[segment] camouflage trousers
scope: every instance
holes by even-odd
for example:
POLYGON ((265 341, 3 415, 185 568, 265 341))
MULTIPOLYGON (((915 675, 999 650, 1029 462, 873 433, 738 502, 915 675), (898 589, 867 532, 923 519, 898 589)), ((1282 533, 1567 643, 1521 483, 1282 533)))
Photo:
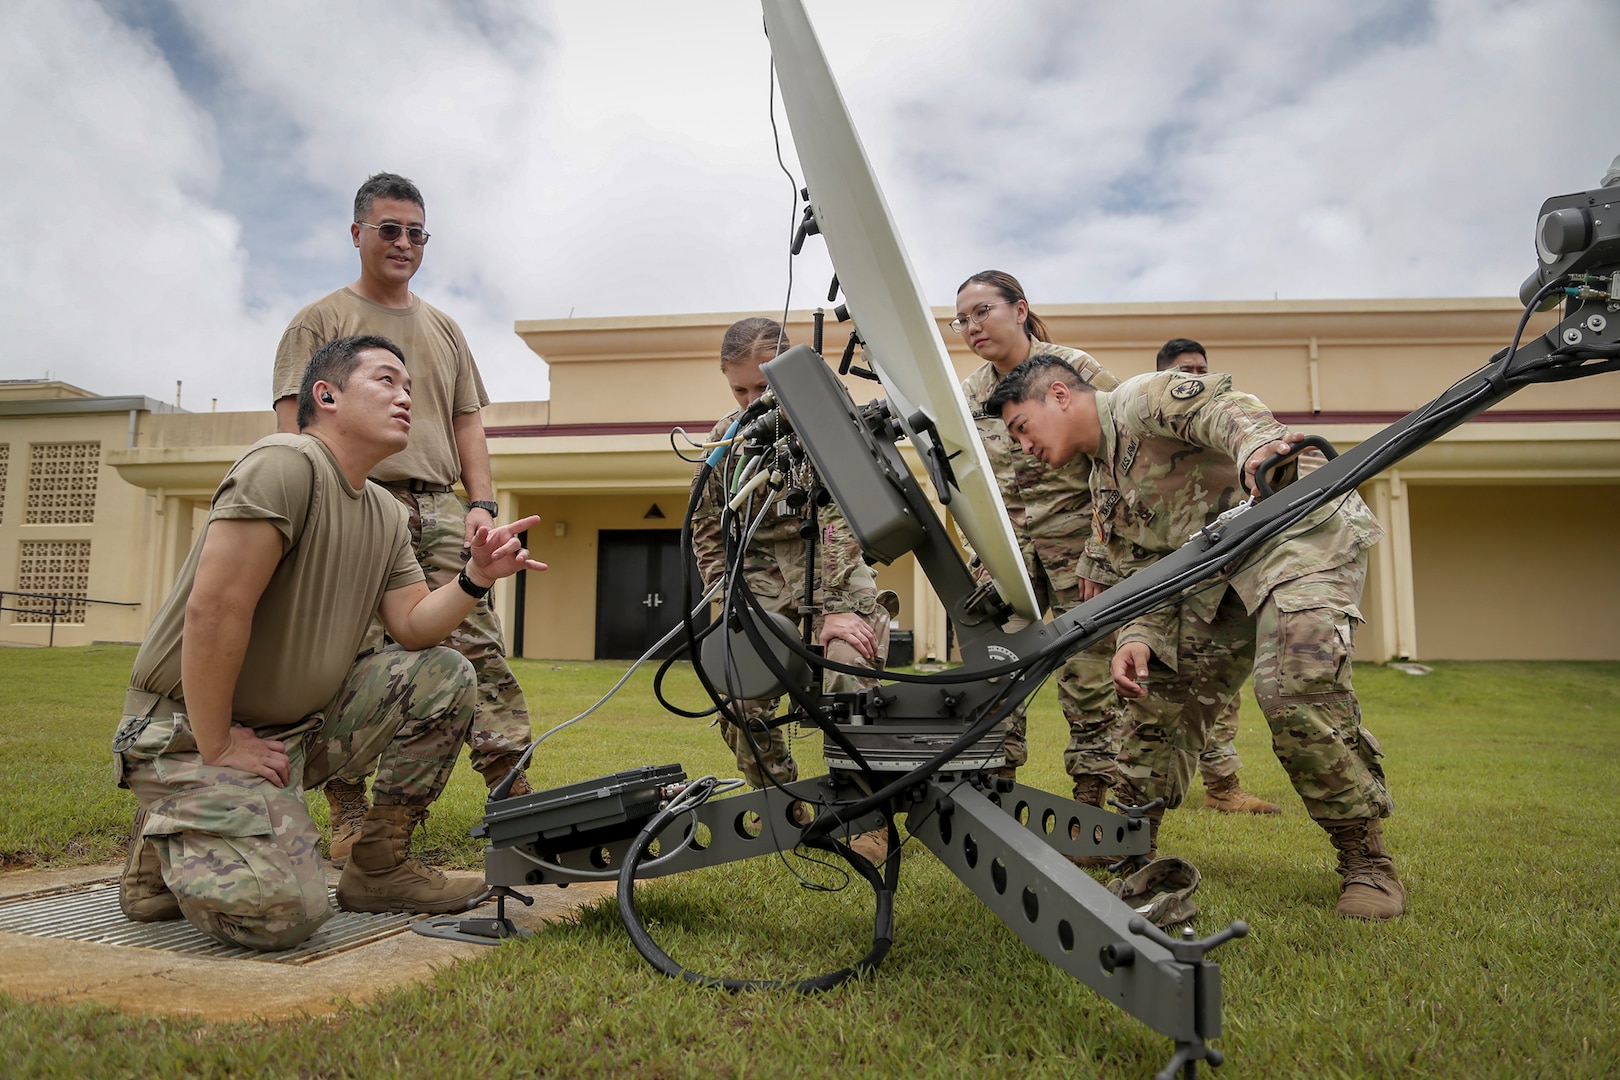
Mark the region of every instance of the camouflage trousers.
POLYGON ((290 949, 309 937, 332 915, 318 842, 319 832, 308 812, 303 794, 351 764, 376 765, 374 797, 379 804, 427 805, 439 795, 449 777, 473 715, 473 674, 466 660, 443 646, 414 653, 392 647, 359 658, 328 708, 288 726, 256 729, 258 737, 285 741, 290 764, 288 782, 283 788, 243 770, 203 763, 181 702, 131 690, 113 746, 119 783, 132 789, 146 813, 143 837, 156 853, 164 880, 190 924, 222 943, 264 950, 290 949))
MULTIPOLYGON (((1072 777, 1112 775, 1125 710, 1112 683, 1110 666, 1114 650, 1114 635, 1110 635, 1070 657, 1057 672, 1058 701, 1071 735, 1063 756, 1065 771, 1072 777)), ((1059 615, 1081 604, 1080 583, 1073 570, 1073 540, 1045 541, 1037 539, 1023 552, 1039 605, 1059 615)), ((1026 702, 1015 713, 1013 731, 1004 745, 1008 765, 1016 767, 1028 763, 1026 702)), ((1006 625, 1009 631, 1021 630, 1029 622, 1017 616, 1006 625)))
MULTIPOLYGON (((476 674, 477 701, 475 718, 468 739, 471 763, 476 770, 499 757, 523 752, 533 737, 525 696, 507 661, 500 624, 489 596, 479 601, 444 643, 470 661, 476 674)), ((468 504, 458 493, 413 493, 402 485, 382 485, 409 511, 409 526, 414 549, 431 589, 454 581, 468 560, 468 550, 462 546, 468 504)), ((365 646, 376 648, 383 644, 382 626, 374 622, 365 646)), ((344 771, 345 780, 364 781, 366 772, 344 771)))
POLYGON ((1239 693, 1234 694, 1230 702, 1213 725, 1207 743, 1199 756, 1198 771, 1206 784, 1235 775, 1242 767, 1235 745, 1239 723, 1241 687, 1239 693))
MULTIPOLYGON (((747 732, 740 726, 722 717, 717 721, 722 737, 733 751, 738 769, 751 787, 760 788, 766 785, 766 777, 781 785, 798 779, 798 765, 792 754, 784 727, 763 728, 763 723, 777 716, 780 697, 733 702, 752 729, 747 732)), ((865 617, 876 638, 876 666, 881 668, 887 656, 890 630, 890 613, 882 606, 865 617)), ((849 693, 878 686, 879 680, 860 678, 844 673, 828 671, 824 675, 823 688, 826 693, 849 693)), ((867 666, 867 662, 845 641, 835 638, 824 650, 828 660, 851 666, 867 666)), ((762 606, 791 618, 796 618, 797 598, 789 597, 791 603, 783 604, 780 599, 760 596, 762 606)), ((819 637, 822 617, 815 620, 815 631, 819 637)))
POLYGON ((1273 749, 1310 815, 1320 821, 1382 818, 1394 811, 1381 766, 1379 745, 1363 725, 1351 678, 1354 623, 1361 619, 1357 603, 1367 567, 1364 551, 1355 561, 1286 582, 1273 589, 1252 617, 1230 588, 1213 618, 1206 623, 1183 608, 1177 671, 1155 659, 1150 662, 1150 696, 1129 701, 1118 761, 1119 775, 1141 799, 1164 798, 1169 809, 1183 802, 1197 761, 1218 719, 1231 703, 1252 663, 1256 697, 1271 730, 1273 749))

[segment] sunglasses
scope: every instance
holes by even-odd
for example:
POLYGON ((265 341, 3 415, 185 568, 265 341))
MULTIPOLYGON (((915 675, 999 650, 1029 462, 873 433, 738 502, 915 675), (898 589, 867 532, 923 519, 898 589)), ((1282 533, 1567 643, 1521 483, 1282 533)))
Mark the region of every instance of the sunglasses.
POLYGON ((402 235, 406 236, 411 244, 418 247, 425 246, 431 235, 420 227, 401 225, 397 223, 384 223, 379 225, 361 221, 354 223, 364 227, 376 229, 379 239, 386 243, 393 243, 398 241, 402 235))

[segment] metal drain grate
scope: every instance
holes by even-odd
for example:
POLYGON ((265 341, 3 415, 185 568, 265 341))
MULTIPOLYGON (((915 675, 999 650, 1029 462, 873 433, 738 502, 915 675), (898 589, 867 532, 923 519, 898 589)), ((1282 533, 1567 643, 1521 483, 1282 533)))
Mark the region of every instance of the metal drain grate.
POLYGON ((97 883, 82 891, 28 896, 0 902, 0 931, 94 943, 154 949, 213 959, 251 960, 285 964, 306 964, 399 933, 420 916, 409 914, 369 914, 338 911, 311 938, 292 950, 266 952, 221 944, 203 935, 184 920, 155 923, 135 923, 127 920, 119 909, 117 883, 97 883))

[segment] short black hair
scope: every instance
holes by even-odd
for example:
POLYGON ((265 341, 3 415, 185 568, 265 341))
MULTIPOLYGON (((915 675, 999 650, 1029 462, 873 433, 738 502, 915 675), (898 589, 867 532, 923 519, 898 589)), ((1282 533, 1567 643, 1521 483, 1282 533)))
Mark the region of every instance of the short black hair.
POLYGON ((359 365, 360 354, 375 349, 387 350, 405 364, 405 358, 399 346, 386 337, 375 335, 357 335, 337 339, 324 345, 313 354, 302 377, 298 397, 297 423, 301 432, 315 419, 316 411, 313 388, 316 382, 324 381, 341 389, 359 365))
POLYGON ((1157 371, 1164 371, 1172 367, 1179 356, 1186 353, 1197 353, 1207 358, 1208 354, 1204 347, 1197 341, 1185 338, 1175 338, 1167 342, 1162 346, 1157 355, 1157 371))
POLYGON ((425 211, 425 203, 419 190, 411 180, 397 174, 383 172, 372 175, 361 185, 354 198, 353 221, 362 222, 370 212, 374 201, 379 198, 392 199, 412 203, 425 211))
POLYGON ((1021 363, 1000 380, 985 404, 985 414, 998 418, 1007 405, 1034 400, 1043 399, 1052 385, 1057 382, 1064 382, 1073 392, 1094 393, 1095 389, 1083 379, 1075 368, 1066 361, 1053 354, 1035 354, 1021 363))

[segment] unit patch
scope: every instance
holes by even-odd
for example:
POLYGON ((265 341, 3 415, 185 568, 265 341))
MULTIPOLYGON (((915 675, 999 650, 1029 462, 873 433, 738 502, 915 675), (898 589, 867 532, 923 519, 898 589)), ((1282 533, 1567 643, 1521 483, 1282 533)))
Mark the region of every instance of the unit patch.
POLYGON ((1201 380, 1188 378, 1178 381, 1170 390, 1171 396, 1179 400, 1188 400, 1197 396, 1204 391, 1205 385, 1201 380))

